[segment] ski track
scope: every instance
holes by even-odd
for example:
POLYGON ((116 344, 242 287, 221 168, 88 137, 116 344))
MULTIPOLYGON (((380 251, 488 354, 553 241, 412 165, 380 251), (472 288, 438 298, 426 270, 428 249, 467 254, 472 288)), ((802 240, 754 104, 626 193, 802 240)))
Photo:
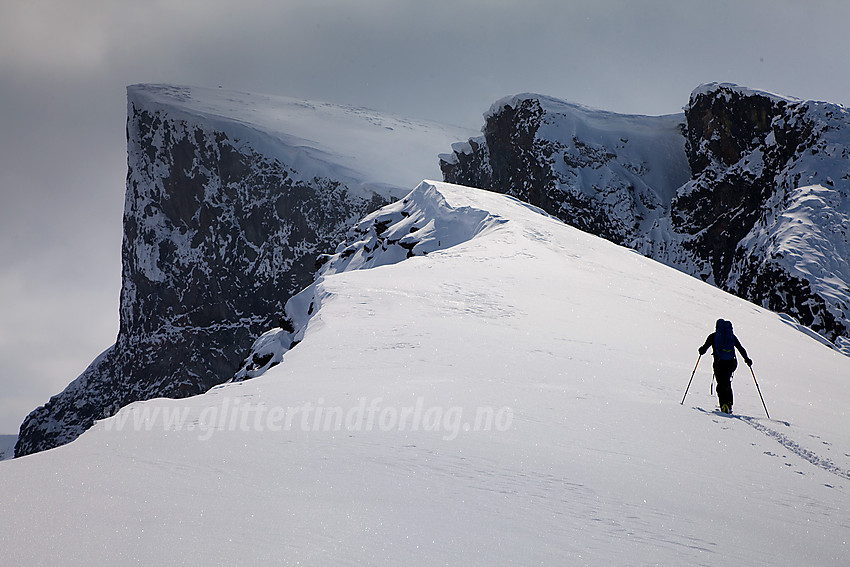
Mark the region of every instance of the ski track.
MULTIPOLYGON (((791 452, 813 465, 846 480, 850 480, 850 471, 843 469, 827 458, 823 457, 812 451, 803 447, 798 443, 789 437, 776 430, 770 428, 759 422, 759 418, 748 416, 729 414, 719 414, 718 412, 706 410, 700 407, 695 407, 700 411, 707 414, 716 415, 722 415, 722 417, 735 418, 775 441, 791 452)), ((776 420, 772 420, 790 427, 790 423, 776 420)))

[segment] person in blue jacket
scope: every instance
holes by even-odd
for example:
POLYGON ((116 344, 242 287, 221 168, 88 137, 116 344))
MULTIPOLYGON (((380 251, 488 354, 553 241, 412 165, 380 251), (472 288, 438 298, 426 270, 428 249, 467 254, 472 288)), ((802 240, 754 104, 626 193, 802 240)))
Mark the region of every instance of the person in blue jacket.
POLYGON ((703 345, 698 349, 701 356, 711 347, 714 359, 713 365, 714 373, 717 384, 717 392, 720 409, 725 413, 732 413, 733 393, 731 384, 732 376, 737 367, 737 360, 735 354, 735 348, 739 351, 748 366, 752 366, 753 362, 748 356, 745 350, 733 332, 732 323, 722 319, 717 319, 715 332, 710 334, 703 345))

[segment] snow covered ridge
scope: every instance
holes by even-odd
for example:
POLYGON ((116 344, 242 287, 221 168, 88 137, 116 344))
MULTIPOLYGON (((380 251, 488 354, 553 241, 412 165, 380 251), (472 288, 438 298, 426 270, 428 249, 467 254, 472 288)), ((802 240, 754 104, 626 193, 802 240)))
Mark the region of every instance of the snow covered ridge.
POLYGON ((318 256, 332 252, 354 222, 385 204, 402 197, 422 179, 439 175, 436 153, 470 131, 351 107, 219 89, 162 85, 134 85, 127 88, 128 171, 125 203, 119 336, 114 344, 66 388, 30 414, 22 425, 15 454, 24 455, 70 442, 101 418, 132 402, 163 396, 180 398, 201 393, 233 376, 257 336, 277 324, 286 301, 313 281, 318 256))
MULTIPOLYGON (((248 357, 234 377, 235 382, 259 376, 282 361, 284 354, 301 341, 312 317, 320 308, 327 295, 323 285, 324 278, 348 271, 373 268, 393 264, 415 256, 422 256, 459 245, 496 228, 508 220, 469 206, 452 206, 443 194, 446 185, 424 180, 404 198, 368 215, 349 230, 345 241, 338 246, 335 254, 326 256, 313 284, 290 299, 285 306, 286 328, 275 328, 264 333, 254 344, 248 357)), ((460 192, 466 188, 455 187, 453 191, 460 192)))
MULTIPOLYGON (((314 281, 317 259, 333 252, 357 219, 406 194, 418 181, 436 177, 438 152, 454 148, 441 165, 446 179, 508 193, 590 232, 629 247, 799 321, 847 352, 847 182, 846 110, 824 103, 804 103, 726 85, 697 89, 684 116, 649 117, 616 115, 538 95, 513 96, 493 104, 482 136, 453 128, 350 107, 214 89, 136 84, 128 89, 128 169, 119 336, 112 345, 63 391, 27 417, 15 451, 24 455, 72 441, 96 421, 135 401, 162 396, 189 397, 235 376, 257 337, 279 324, 291 335, 306 325, 309 308, 329 299, 323 286, 292 310, 293 320, 279 321, 289 299, 314 281)), ((445 232, 467 239, 469 227, 447 229, 402 217, 402 210, 352 236, 324 270, 340 273, 446 248, 445 232)), ((259 371, 298 338, 282 335, 273 340, 267 335, 259 357, 250 356, 251 371, 259 371)), ((457 211, 451 215, 475 226, 478 216, 457 211)), ((450 217, 423 213, 422 219, 450 217)))
POLYGON ((789 316, 823 336, 846 354, 850 354, 850 239, 850 115, 841 105, 801 100, 729 84, 710 83, 694 89, 684 114, 664 117, 618 115, 534 94, 515 95, 496 102, 485 116, 483 134, 453 147, 454 153, 440 157, 445 180, 499 191, 532 203, 572 225, 631 248, 742 297, 789 316))

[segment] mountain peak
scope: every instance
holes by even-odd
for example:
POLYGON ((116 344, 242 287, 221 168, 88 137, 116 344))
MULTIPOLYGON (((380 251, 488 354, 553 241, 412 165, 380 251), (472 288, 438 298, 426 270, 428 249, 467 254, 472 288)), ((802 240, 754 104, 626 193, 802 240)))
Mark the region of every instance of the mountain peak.
POLYGON ((436 154, 461 135, 458 129, 350 107, 219 89, 162 85, 135 85, 128 87, 128 171, 125 204, 119 335, 114 346, 99 357, 65 390, 31 413, 23 423, 15 454, 24 455, 72 441, 95 422, 132 402, 161 396, 180 397, 195 395, 231 378, 257 337, 278 323, 287 299, 312 282, 317 257, 333 251, 353 222, 382 205, 405 195, 413 184, 438 172, 436 154))

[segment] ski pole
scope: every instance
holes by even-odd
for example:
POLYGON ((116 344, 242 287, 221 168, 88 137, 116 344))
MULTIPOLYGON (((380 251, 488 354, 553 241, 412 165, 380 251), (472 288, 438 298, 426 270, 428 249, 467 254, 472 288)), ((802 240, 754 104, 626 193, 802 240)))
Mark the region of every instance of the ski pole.
POLYGON ((749 366, 752 375, 754 379, 755 384, 764 408, 767 418, 770 419, 770 417, 760 390, 760 388, 757 381, 753 370, 751 366, 749 366))
POLYGON ((697 368, 702 355, 703 354, 700 354, 691 376, 682 401, 680 405, 683 405, 689 389, 697 368))

